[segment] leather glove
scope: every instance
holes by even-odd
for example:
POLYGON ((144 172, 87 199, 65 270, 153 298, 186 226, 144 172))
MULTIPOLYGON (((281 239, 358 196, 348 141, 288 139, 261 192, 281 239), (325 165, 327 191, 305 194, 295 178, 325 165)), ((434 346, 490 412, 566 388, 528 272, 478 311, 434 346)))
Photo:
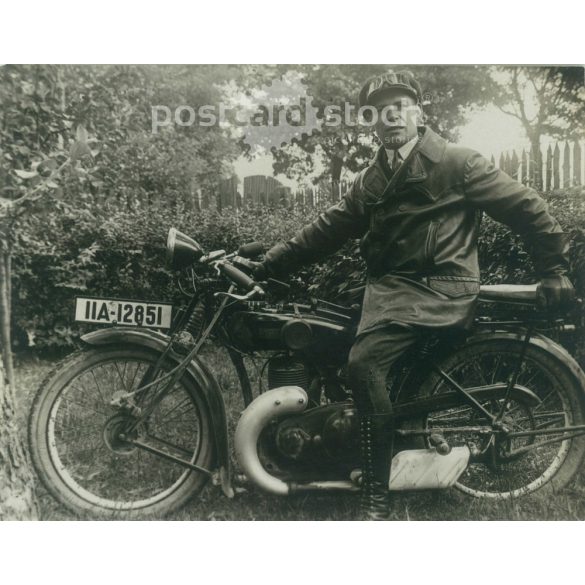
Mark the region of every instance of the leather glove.
POLYGON ((269 272, 267 268, 263 262, 259 262, 249 261, 248 264, 253 265, 252 270, 253 275, 255 281, 259 282, 260 281, 264 281, 269 277, 269 272))
POLYGON ((569 278, 565 275, 551 275, 543 278, 537 288, 537 303, 539 307, 549 310, 554 310, 562 308, 567 308, 575 300, 575 290, 569 278))

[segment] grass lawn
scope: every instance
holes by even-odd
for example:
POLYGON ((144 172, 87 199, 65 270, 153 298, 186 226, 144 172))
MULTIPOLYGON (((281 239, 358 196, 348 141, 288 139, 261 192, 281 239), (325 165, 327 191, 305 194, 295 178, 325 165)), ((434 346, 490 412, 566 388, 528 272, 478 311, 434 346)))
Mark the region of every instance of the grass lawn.
MULTIPOLYGON (((537 494, 512 502, 494 502, 470 498, 454 489, 438 492, 398 493, 393 496, 392 518, 399 520, 585 520, 585 469, 576 478, 570 488, 554 497, 544 497, 537 494)), ((325 493, 305 493, 291 497, 278 497, 266 494, 252 487, 239 493, 232 499, 226 498, 218 487, 208 485, 200 495, 179 512, 168 518, 175 520, 352 520, 358 517, 358 498, 355 494, 325 493)), ((55 365, 56 361, 21 355, 17 360, 17 393, 19 425, 25 439, 28 414, 33 396, 43 378, 55 365)), ((236 376, 226 359, 227 355, 209 350, 205 358, 216 374, 223 390, 227 408, 230 415, 230 434, 232 439, 237 418, 243 407, 236 376)), ((57 503, 39 483, 38 492, 43 520, 72 520, 77 518, 57 503)))

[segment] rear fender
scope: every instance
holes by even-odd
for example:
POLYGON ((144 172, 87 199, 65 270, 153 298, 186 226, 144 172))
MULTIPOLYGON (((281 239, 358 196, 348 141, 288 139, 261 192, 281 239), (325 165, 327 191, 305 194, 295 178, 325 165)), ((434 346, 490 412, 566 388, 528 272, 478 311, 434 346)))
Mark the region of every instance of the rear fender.
MULTIPOLYGON (((185 372, 194 382, 201 391, 211 418, 211 427, 213 431, 221 483, 223 491, 230 497, 234 494, 231 487, 230 472, 229 443, 227 431, 227 420, 224 400, 218 383, 209 369, 199 358, 194 357, 185 372)), ((82 341, 93 346, 120 344, 136 345, 149 348, 162 353, 166 348, 170 340, 168 336, 158 332, 150 330, 125 327, 116 327, 108 329, 101 329, 81 336, 82 341)), ((171 353, 170 358, 179 363, 179 359, 171 353)))
MULTIPOLYGON (((529 344, 534 347, 553 356, 561 364, 565 371, 581 389, 581 401, 585 409, 585 374, 578 363, 568 352, 565 348, 544 335, 534 333, 530 339, 529 344)), ((507 342, 514 341, 518 343, 523 343, 526 332, 522 329, 514 332, 508 331, 477 333, 466 338, 461 345, 466 347, 471 345, 503 341, 507 342)), ((423 369, 414 368, 403 382, 399 391, 400 401, 404 402, 416 399, 418 395, 418 390, 430 372, 423 369)), ((444 359, 457 350, 458 345, 440 347, 435 358, 436 363, 440 366, 444 359)))
MULTIPOLYGON (((569 353, 565 348, 551 339, 538 333, 533 333, 528 344, 554 356, 565 370, 568 375, 574 380, 581 390, 581 401, 585 407, 585 373, 578 363, 569 353)), ((472 336, 467 339, 466 345, 481 343, 494 340, 523 342, 526 333, 523 329, 516 332, 500 332, 480 333, 472 336)))

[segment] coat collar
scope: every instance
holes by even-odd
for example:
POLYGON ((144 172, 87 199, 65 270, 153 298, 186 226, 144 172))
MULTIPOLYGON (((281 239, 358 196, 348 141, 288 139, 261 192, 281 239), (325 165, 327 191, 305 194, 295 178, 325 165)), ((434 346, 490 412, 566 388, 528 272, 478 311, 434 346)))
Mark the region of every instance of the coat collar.
POLYGON ((418 151, 418 153, 424 156, 434 163, 437 163, 441 161, 445 150, 447 146, 446 140, 441 137, 429 128, 423 127, 421 134, 421 142, 418 151))
POLYGON ((386 191, 392 191, 395 186, 400 183, 415 183, 424 181, 428 176, 423 159, 427 159, 431 163, 435 164, 441 161, 447 145, 446 141, 429 128, 423 127, 420 132, 420 142, 404 163, 405 168, 398 172, 402 177, 394 177, 388 182, 384 169, 387 165, 385 148, 380 147, 373 162, 364 178, 364 186, 371 195, 380 198, 380 194, 384 193, 384 200, 386 196, 386 191))
MULTIPOLYGON (((446 141, 428 127, 422 127, 419 131, 419 144, 416 150, 416 154, 419 154, 425 157, 433 163, 437 163, 441 161, 442 157, 447 145, 446 141)), ((374 161, 374 165, 381 165, 382 160, 385 160, 386 154, 385 149, 381 146, 378 150, 374 161)))

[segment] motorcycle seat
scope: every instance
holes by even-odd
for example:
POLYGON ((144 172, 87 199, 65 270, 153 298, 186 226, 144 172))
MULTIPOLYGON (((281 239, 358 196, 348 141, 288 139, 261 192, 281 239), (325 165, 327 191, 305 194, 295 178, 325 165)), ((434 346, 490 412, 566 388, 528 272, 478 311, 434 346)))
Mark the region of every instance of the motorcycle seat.
POLYGON ((483 301, 496 301, 519 302, 535 302, 538 284, 520 285, 499 284, 497 285, 484 285, 480 286, 479 299, 483 301))

